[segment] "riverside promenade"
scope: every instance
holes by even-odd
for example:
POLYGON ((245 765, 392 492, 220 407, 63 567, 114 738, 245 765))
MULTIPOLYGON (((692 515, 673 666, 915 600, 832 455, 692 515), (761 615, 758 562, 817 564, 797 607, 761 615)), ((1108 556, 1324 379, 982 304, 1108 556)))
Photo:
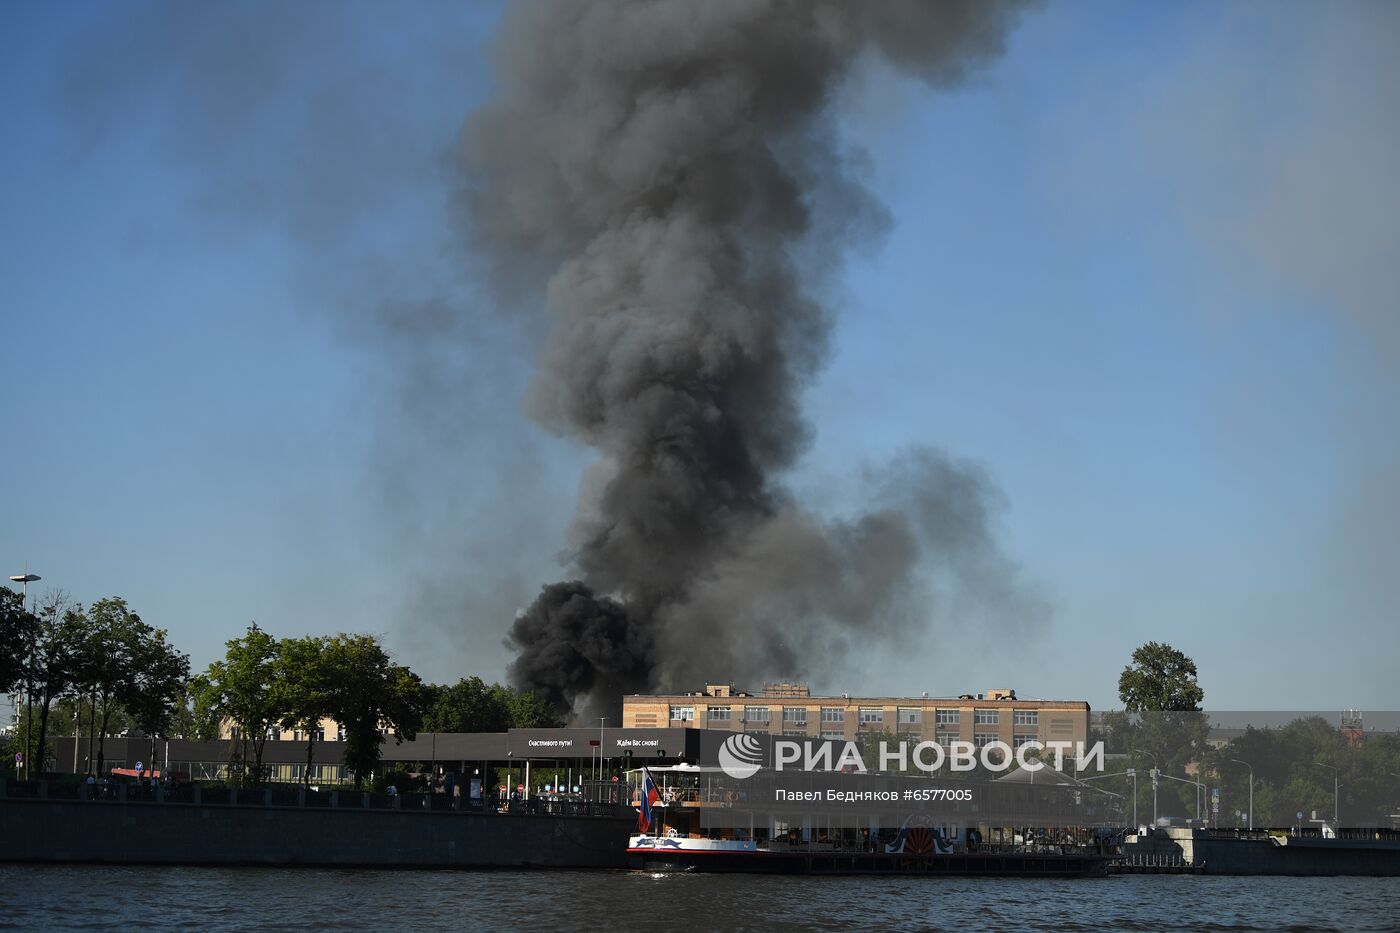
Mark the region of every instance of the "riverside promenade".
POLYGON ((587 802, 517 804, 513 813, 492 808, 454 808, 452 799, 441 795, 377 795, 349 790, 231 789, 182 785, 169 789, 116 783, 105 797, 80 784, 39 781, 0 783, 0 862, 41 863, 148 864, 406 868, 624 868, 627 834, 636 821, 631 809, 587 802))

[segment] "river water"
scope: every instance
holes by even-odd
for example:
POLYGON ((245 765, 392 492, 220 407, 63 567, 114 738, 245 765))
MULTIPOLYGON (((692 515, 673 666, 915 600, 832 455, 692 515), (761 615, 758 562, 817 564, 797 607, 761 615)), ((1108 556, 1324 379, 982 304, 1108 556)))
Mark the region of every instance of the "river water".
POLYGON ((557 871, 402 871, 0 866, 0 927, 39 930, 175 929, 188 930, 561 930, 808 930, 1127 930, 1316 931, 1400 930, 1400 879, 1134 876, 1071 880, 919 878, 818 878, 557 871))

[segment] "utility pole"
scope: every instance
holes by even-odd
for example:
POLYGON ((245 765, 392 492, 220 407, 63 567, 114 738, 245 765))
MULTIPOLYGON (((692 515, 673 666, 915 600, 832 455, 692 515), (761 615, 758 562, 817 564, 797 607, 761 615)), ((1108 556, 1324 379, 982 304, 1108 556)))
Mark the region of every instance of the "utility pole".
POLYGON ((1253 830, 1253 786, 1254 782, 1252 765, 1242 760, 1236 759, 1230 759, 1235 763, 1239 763, 1245 765, 1249 770, 1249 798, 1248 829, 1253 830))
POLYGON ((1328 769, 1334 771, 1334 830, 1340 828, 1339 804, 1339 768, 1331 765, 1315 762, 1315 766, 1328 769))

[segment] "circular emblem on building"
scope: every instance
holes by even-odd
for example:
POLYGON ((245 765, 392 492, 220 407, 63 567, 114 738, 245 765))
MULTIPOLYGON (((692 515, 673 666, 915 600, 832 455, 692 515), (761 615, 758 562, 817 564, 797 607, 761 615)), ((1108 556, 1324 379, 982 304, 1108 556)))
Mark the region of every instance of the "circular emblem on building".
POLYGON ((745 779, 751 777, 760 769, 763 756, 762 745, 755 737, 745 734, 734 734, 725 739, 718 753, 719 766, 729 776, 736 779, 745 779))

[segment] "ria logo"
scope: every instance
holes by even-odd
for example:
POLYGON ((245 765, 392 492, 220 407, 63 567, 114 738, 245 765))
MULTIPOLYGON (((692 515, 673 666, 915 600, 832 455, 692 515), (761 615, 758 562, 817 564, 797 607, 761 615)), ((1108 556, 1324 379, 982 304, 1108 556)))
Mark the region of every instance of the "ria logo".
POLYGON ((763 757, 761 744, 753 736, 745 734, 733 734, 724 741, 718 753, 718 760, 721 768, 730 778, 743 779, 751 777, 760 769, 763 757))

